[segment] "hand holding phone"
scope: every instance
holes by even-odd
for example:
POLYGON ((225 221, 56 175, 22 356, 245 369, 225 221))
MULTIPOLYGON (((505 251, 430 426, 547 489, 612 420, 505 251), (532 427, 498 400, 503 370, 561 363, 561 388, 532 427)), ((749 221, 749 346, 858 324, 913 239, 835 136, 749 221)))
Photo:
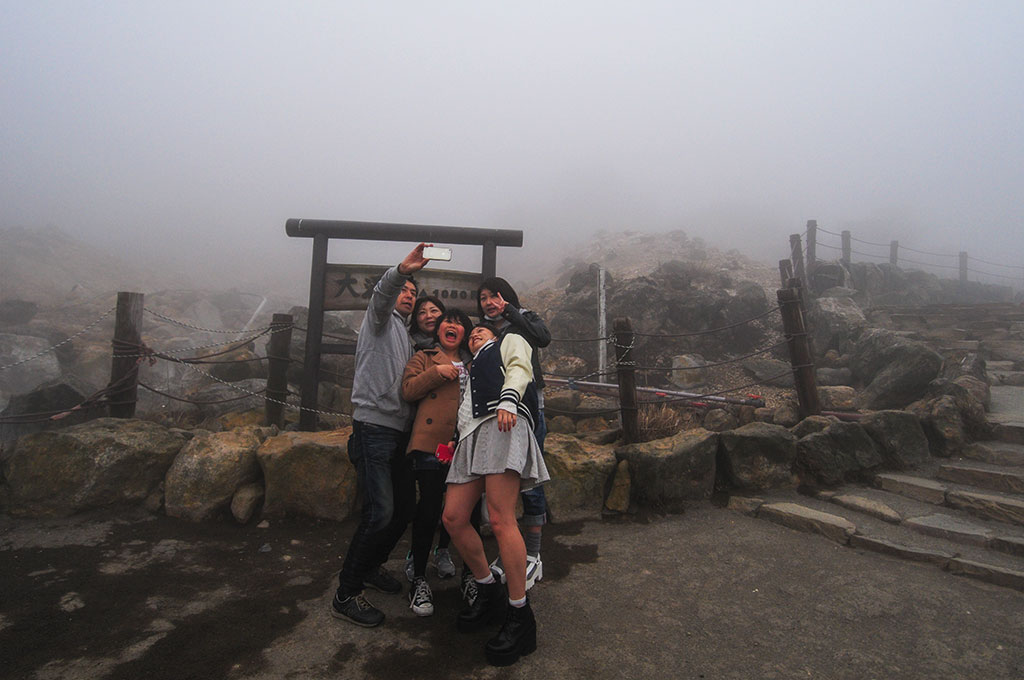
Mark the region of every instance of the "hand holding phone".
POLYGON ((450 261, 452 257, 452 248, 442 247, 428 246, 423 249, 423 258, 430 260, 435 260, 450 261))

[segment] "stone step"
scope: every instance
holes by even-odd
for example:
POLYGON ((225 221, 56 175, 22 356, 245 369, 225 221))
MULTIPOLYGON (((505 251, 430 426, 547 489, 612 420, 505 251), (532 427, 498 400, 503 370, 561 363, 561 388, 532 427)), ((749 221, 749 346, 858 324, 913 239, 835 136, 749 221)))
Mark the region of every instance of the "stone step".
POLYGON ((895 509, 884 502, 855 493, 841 493, 830 496, 829 500, 837 505, 875 517, 889 523, 898 524, 903 521, 902 515, 895 509))
POLYGON ((1020 445, 1024 445, 1024 425, 1016 423, 997 423, 995 427, 995 433, 997 438, 1001 441, 1008 443, 1012 443, 1020 445))
POLYGON ((978 546, 984 548, 988 547, 993 534, 992 530, 975 523, 954 516, 941 513, 936 513, 919 517, 908 518, 903 522, 903 526, 921 533, 946 539, 955 543, 964 543, 978 546))
POLYGON ((819 534, 842 544, 847 544, 851 535, 855 533, 856 527, 853 523, 835 515, 809 508, 801 504, 788 502, 766 503, 759 508, 758 515, 773 522, 790 528, 819 534))
POLYGON ((1020 526, 1024 526, 1024 498, 1016 495, 990 492, 963 485, 945 484, 927 478, 891 473, 884 473, 875 476, 875 486, 885 491, 919 501, 960 510, 977 517, 1020 526))
POLYGON ((998 441, 987 441, 985 442, 976 442, 969 446, 964 453, 964 457, 975 460, 995 465, 1014 466, 1024 466, 1024 445, 998 441))
POLYGON ((1024 498, 990 493, 977 492, 958 489, 949 489, 946 494, 946 506, 962 510, 975 516, 1021 526, 1024 526, 1024 498))
POLYGON ((1024 591, 1024 530, 1017 533, 996 523, 975 523, 955 515, 928 510, 932 506, 916 501, 901 499, 909 505, 900 506, 900 497, 874 489, 843 488, 839 492, 813 497, 800 496, 793 492, 767 491, 764 498, 731 497, 728 505, 730 509, 798 530, 819 534, 841 544, 903 559, 934 565, 953 573, 1024 591), (890 513, 911 515, 895 526, 889 519, 890 513), (877 508, 887 506, 887 511, 879 513, 877 508))
POLYGON ((941 464, 936 473, 937 479, 999 491, 1024 494, 1024 469, 1016 467, 993 465, 977 462, 959 462, 941 464))
POLYGON ((1013 588, 1024 592, 1024 571, 1006 568, 959 558, 953 558, 946 567, 951 573, 978 579, 993 584, 1013 588))
POLYGON ((916 476, 892 473, 875 474, 874 483, 877 488, 917 500, 938 505, 945 505, 947 486, 934 480, 916 476))

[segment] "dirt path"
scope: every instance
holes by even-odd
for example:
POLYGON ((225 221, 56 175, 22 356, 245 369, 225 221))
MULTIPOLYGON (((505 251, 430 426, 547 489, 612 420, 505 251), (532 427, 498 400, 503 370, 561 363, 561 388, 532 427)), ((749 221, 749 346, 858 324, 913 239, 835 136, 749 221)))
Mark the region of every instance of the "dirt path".
POLYGON ((192 525, 165 518, 92 517, 55 521, 0 520, 0 662, 5 678, 78 679, 511 677, 662 678, 1024 678, 1024 594, 946 574, 935 569, 841 547, 825 540, 701 503, 682 516, 658 517, 644 523, 592 522, 554 525, 545 535, 545 579, 531 594, 541 630, 539 651, 504 671, 485 666, 481 648, 488 635, 455 634, 453 620, 459 604, 456 582, 434 582, 438 614, 421 620, 408 611, 405 595, 370 595, 389 617, 383 628, 367 630, 330 618, 327 608, 351 525, 307 521, 273 522, 269 529, 218 524, 192 525))

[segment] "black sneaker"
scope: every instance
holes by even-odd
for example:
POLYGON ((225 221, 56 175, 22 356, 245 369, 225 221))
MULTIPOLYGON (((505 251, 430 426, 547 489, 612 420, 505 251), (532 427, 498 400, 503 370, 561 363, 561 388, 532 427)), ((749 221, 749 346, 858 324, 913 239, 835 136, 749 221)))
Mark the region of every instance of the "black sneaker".
POLYGON ((410 606, 411 610, 419 616, 431 616, 434 612, 431 589, 424 577, 416 577, 409 592, 410 606))
POLYGON ((366 600, 361 593, 357 595, 341 599, 336 591, 332 604, 331 613, 336 618, 345 619, 357 625, 365 627, 374 627, 379 625, 385 620, 385 615, 366 600))
POLYGON ((379 567, 376 571, 369 575, 364 580, 364 585, 385 593, 393 594, 402 592, 401 583, 396 579, 383 567, 379 567))

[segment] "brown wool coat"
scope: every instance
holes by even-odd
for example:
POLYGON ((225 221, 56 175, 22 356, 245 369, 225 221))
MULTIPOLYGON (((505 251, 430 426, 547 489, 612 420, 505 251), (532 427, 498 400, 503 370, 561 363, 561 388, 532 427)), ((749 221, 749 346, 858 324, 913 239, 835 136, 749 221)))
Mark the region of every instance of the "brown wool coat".
POLYGON ((402 398, 417 406, 408 451, 418 450, 433 453, 439 443, 446 444, 452 439, 456 424, 459 399, 459 381, 443 379, 436 368, 450 361, 437 349, 429 349, 416 352, 406 365, 402 381, 402 398))

